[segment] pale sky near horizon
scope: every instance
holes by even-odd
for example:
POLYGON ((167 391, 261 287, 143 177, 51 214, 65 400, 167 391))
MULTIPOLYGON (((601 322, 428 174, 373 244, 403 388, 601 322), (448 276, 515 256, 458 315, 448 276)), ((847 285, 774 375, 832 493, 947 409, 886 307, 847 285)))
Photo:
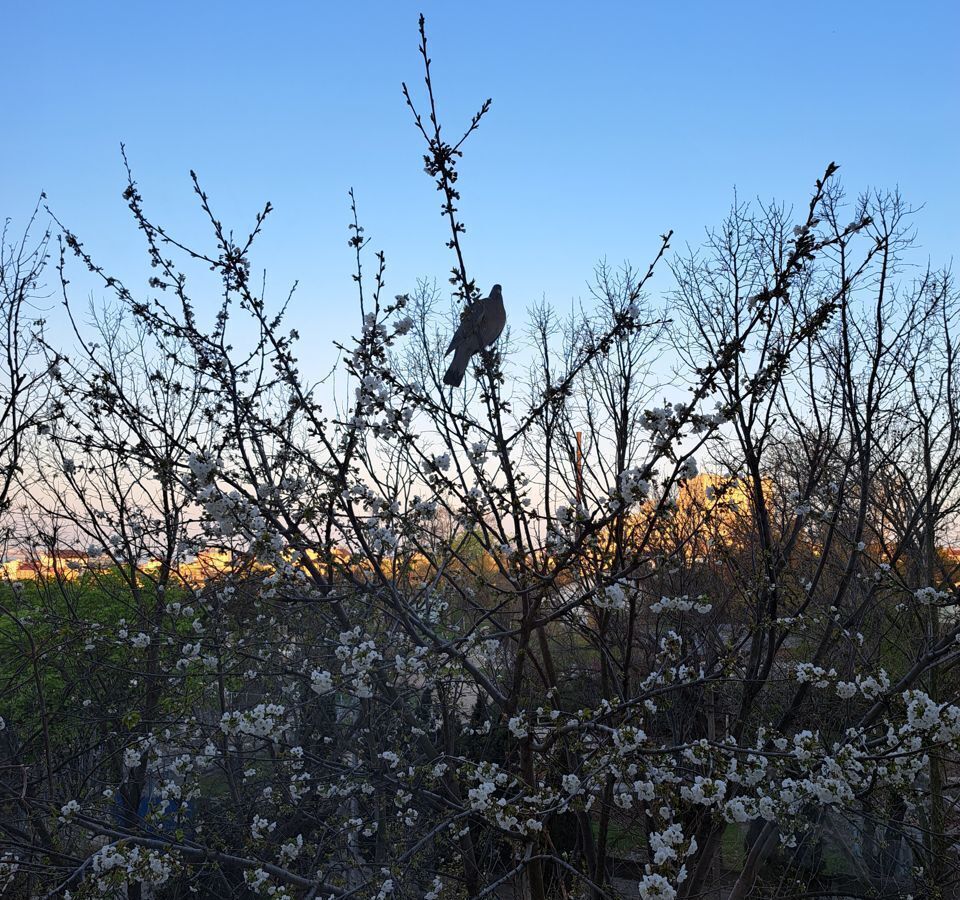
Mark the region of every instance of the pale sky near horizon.
POLYGON ((836 160, 849 190, 898 187, 912 204, 925 206, 916 219, 921 255, 939 265, 952 261, 959 243, 960 7, 957 3, 738 3, 259 3, 237 2, 10 3, 0 37, 7 89, 5 140, 0 143, 0 215, 22 224, 40 192, 97 259, 141 289, 151 274, 121 195, 125 181, 118 146, 124 141, 150 214, 187 242, 203 243, 205 233, 187 173, 195 168, 223 222, 244 234, 266 199, 276 207, 254 259, 278 302, 295 279, 301 281, 292 316, 305 341, 323 344, 356 332, 347 190, 354 187, 368 237, 387 253, 389 294, 411 290, 420 276, 444 282, 451 263, 437 192, 422 169, 421 144, 399 91, 402 79, 422 98, 416 15, 426 13, 441 114, 451 134, 490 96, 494 108, 467 145, 460 184, 469 268, 483 288, 500 281, 511 315, 543 297, 563 308, 582 295, 599 259, 646 266, 663 231, 675 229, 674 247, 700 242, 704 227, 719 223, 733 198, 775 198, 800 209, 827 163, 836 160))

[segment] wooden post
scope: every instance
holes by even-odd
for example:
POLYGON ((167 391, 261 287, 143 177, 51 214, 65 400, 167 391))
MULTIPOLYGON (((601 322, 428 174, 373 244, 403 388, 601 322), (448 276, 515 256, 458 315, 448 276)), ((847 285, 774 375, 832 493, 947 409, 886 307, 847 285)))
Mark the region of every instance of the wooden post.
POLYGON ((582 465, 583 461, 582 446, 582 431, 576 431, 576 483, 577 501, 578 505, 583 505, 583 484, 582 465))

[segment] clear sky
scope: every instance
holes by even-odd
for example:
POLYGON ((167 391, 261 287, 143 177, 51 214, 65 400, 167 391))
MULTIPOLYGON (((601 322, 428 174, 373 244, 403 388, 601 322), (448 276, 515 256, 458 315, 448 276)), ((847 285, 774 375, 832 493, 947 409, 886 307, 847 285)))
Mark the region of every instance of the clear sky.
POLYGON ((676 229, 675 246, 699 242, 705 226, 719 222, 737 189, 740 195, 802 204, 826 163, 836 159, 849 189, 898 186, 912 203, 926 205, 917 220, 922 251, 938 263, 950 262, 958 248, 960 192, 960 3, 949 2, 530 2, 159 2, 11 2, 0 25, 0 56, 5 74, 4 135, 0 145, 0 214, 22 222, 42 188, 58 216, 80 235, 97 258, 141 287, 149 274, 123 201, 119 142, 124 141, 151 214, 188 242, 202 239, 203 225, 187 175, 196 168, 222 220, 243 233, 265 199, 277 207, 254 262, 265 269, 277 299, 296 278, 301 282, 293 315, 306 342, 355 332, 347 190, 355 187, 366 232, 387 254, 390 293, 408 291, 421 275, 444 281, 450 265, 437 193, 422 169, 421 146, 400 93, 401 80, 421 88, 416 14, 426 13, 442 117, 452 133, 490 95, 494 109, 468 145, 461 179, 468 265, 482 287, 501 281, 509 312, 544 297, 564 307, 581 295, 598 259, 646 265, 662 231, 676 229))

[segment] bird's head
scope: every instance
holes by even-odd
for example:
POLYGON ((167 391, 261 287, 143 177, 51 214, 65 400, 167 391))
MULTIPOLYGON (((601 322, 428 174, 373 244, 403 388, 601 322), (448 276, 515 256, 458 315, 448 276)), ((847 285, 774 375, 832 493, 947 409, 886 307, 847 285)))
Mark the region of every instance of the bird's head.
POLYGON ((490 297, 502 299, 501 288, 501 284, 494 284, 490 292, 490 297))

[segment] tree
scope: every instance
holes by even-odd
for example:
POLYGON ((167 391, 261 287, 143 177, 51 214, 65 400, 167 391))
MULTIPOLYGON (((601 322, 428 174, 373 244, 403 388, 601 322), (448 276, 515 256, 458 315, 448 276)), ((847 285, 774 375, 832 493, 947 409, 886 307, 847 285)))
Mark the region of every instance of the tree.
MULTIPOLYGON (((109 896, 147 884, 166 896, 497 896, 614 896, 616 878, 631 870, 644 898, 948 893, 956 868, 947 807, 960 724, 949 668, 960 653, 953 574, 944 561, 956 509, 952 322, 958 301, 948 277, 932 274, 904 295, 896 267, 905 250, 907 212, 897 197, 863 197, 848 210, 831 164, 797 222, 783 208, 737 205, 699 253, 674 257, 667 232, 645 271, 598 269, 595 303, 563 322, 547 307, 534 311, 525 361, 519 324, 476 360, 462 390, 442 386, 446 329, 433 288, 387 297, 384 253, 372 257, 355 205, 350 230, 359 300, 358 334, 341 345, 346 389, 307 382, 295 353, 297 335, 252 279, 254 243, 271 210, 267 203, 245 240, 236 242, 193 175, 214 248, 191 249, 151 220, 132 174, 124 193, 154 270, 146 291, 123 284, 65 227, 59 280, 69 310, 68 251, 102 282, 118 320, 76 326, 78 352, 55 355, 58 423, 36 448, 28 507, 57 539, 97 543, 82 580, 55 577, 3 605, 7 658, 29 660, 3 671, 6 765, 0 772, 5 879, 31 895, 109 896), (194 272, 212 272, 222 303, 209 324, 193 291, 194 272), (647 294, 654 267, 667 260, 676 286, 660 308, 647 294), (217 577, 196 581, 194 556, 217 549, 229 562, 217 577), (32 690, 46 710, 31 718, 24 710, 32 690), (677 359, 676 372, 661 372, 657 357, 677 359), (724 860, 731 835, 743 858, 724 860), (529 390, 514 387, 529 364, 529 390)), ((406 90, 449 231, 455 309, 482 294, 469 274, 456 163, 491 105, 485 102, 455 144, 443 138, 422 18, 427 114, 406 90)))
POLYGON ((50 381, 45 370, 38 365, 43 361, 42 344, 44 322, 37 304, 41 302, 42 279, 48 260, 50 232, 46 229, 39 238, 35 237, 39 204, 19 238, 12 238, 9 231, 11 221, 6 219, 0 239, 0 327, 2 331, 4 351, 0 364, 0 511, 5 512, 10 508, 16 488, 23 474, 23 457, 29 445, 29 439, 43 423, 49 397, 50 381))

